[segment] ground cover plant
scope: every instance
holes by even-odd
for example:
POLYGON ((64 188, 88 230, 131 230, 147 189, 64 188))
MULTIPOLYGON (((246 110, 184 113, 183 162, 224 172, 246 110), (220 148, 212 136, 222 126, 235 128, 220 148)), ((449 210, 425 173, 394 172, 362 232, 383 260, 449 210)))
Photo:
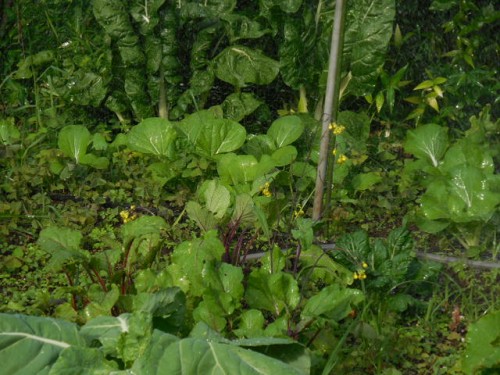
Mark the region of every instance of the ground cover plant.
POLYGON ((336 3, 321 1, 181 1, 159 0, 40 1, 38 6, 23 0, 1 2, 0 129, 0 362, 8 374, 112 373, 207 374, 493 374, 500 371, 499 254, 499 141, 497 65, 499 43, 493 28, 500 15, 492 2, 452 1, 396 2, 392 0, 352 0, 346 7, 336 120, 330 124, 329 177, 321 220, 311 220, 319 153, 330 42, 336 3))

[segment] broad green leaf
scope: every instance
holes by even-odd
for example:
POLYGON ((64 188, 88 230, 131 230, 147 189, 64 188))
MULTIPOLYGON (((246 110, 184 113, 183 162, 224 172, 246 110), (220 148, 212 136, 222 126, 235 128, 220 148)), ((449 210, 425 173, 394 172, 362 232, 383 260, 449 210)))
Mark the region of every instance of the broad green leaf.
POLYGON ((300 298, 297 282, 292 275, 283 272, 279 272, 271 274, 264 270, 256 269, 250 273, 245 298, 248 304, 251 308, 262 309, 269 311, 278 317, 286 306, 290 310, 295 308, 299 302, 300 298))
POLYGON ((127 143, 129 148, 135 151, 158 156, 173 157, 175 152, 175 148, 174 141, 177 137, 177 133, 173 125, 168 120, 161 118, 147 118, 142 121, 131 129, 127 136, 127 143))
POLYGON ((107 375, 118 372, 118 367, 117 363, 106 359, 102 351, 97 348, 74 347, 70 347, 62 351, 57 361, 52 367, 50 371, 50 375, 65 375, 82 374, 103 375, 107 375))
POLYGON ((243 150, 246 154, 255 156, 258 160, 262 155, 266 154, 271 155, 274 150, 276 150, 276 147, 272 138, 266 134, 260 134, 258 135, 250 135, 247 141, 243 147, 243 150))
POLYGON ((247 309, 240 315, 240 319, 238 329, 232 331, 239 337, 258 337, 263 335, 263 330, 265 322, 265 318, 260 310, 252 309, 247 309))
POLYGON ((262 103, 251 93, 236 93, 228 95, 222 104, 221 104, 225 117, 234 121, 240 121, 247 116, 254 112, 262 103))
POLYGON ((243 144, 246 137, 246 132, 245 128, 236 122, 228 119, 218 118, 212 113, 208 111, 199 111, 185 118, 179 125, 179 130, 184 133, 189 142, 196 146, 197 150, 201 152, 202 156, 211 157, 220 154, 238 150, 243 144))
POLYGON ((238 346, 195 338, 186 338, 167 345, 163 345, 158 350, 159 345, 155 343, 149 346, 149 351, 135 362, 132 370, 139 370, 143 373, 153 374, 175 374, 179 373, 192 374, 226 374, 255 375, 268 374, 283 375, 304 374, 294 367, 283 362, 256 352, 238 347, 238 346))
POLYGON ((99 169, 107 169, 109 165, 109 160, 105 157, 98 157, 93 154, 89 153, 84 155, 80 158, 80 163, 84 165, 88 165, 94 168, 99 169))
POLYGON ((191 241, 186 241, 177 246, 173 252, 171 258, 172 263, 179 265, 182 270, 183 276, 187 278, 191 284, 190 291, 193 296, 201 296, 207 285, 206 283, 204 271, 205 264, 211 261, 220 261, 225 252, 225 248, 219 239, 216 231, 210 231, 205 233, 203 237, 195 239, 191 241))
POLYGON ((61 129, 58 136, 58 146, 61 151, 68 157, 73 158, 77 164, 80 163, 80 159, 86 154, 87 148, 91 141, 91 135, 87 128, 83 126, 79 125, 68 125, 61 129))
POLYGON ((80 249, 80 243, 83 237, 80 231, 67 228, 53 227, 49 227, 41 231, 37 242, 41 249, 50 254, 51 256, 49 267, 59 271, 66 261, 87 262, 89 259, 89 253, 80 249))
POLYGON ((106 291, 103 291, 101 286, 96 284, 92 284, 89 289, 87 293, 88 298, 91 302, 85 307, 84 312, 86 318, 91 319, 98 316, 109 315, 111 314, 111 310, 118 300, 120 296, 120 292, 116 284, 112 284, 110 290, 106 291))
POLYGON ((142 236, 153 234, 159 234, 161 230, 166 228, 167 224, 163 218, 158 216, 142 216, 134 220, 127 223, 122 226, 122 236, 125 243, 127 243, 135 238, 138 238, 142 236))
POLYGON ((270 274, 281 272, 285 267, 286 262, 286 258, 282 250, 275 244, 272 249, 267 252, 261 259, 261 270, 262 270, 270 274))
POLYGON ((463 371, 468 374, 482 373, 487 374, 489 373, 494 374, 500 367, 500 310, 496 310, 491 312, 484 316, 476 322, 469 325, 466 340, 467 345, 462 357, 462 361, 463 371))
POLYGON ((484 173, 489 174, 494 173, 495 168, 491 152, 485 147, 486 142, 482 141, 479 144, 470 140, 469 137, 461 139, 451 146, 447 151, 440 169, 445 173, 453 170, 456 166, 463 165, 467 165, 483 169, 484 173))
POLYGON ((289 145, 280 148, 273 152, 271 156, 277 167, 280 167, 285 166, 290 164, 296 159, 297 155, 297 149, 293 146, 289 145))
POLYGON ((79 334, 77 325, 66 321, 44 317, 39 317, 11 314, 0 314, 0 362, 2 366, 2 372, 6 374, 48 374, 61 352, 65 349, 74 346, 85 346, 85 342, 79 334))
POLYGON ((414 155, 418 158, 429 161, 434 167, 438 167, 438 166, 448 147, 448 137, 447 133, 448 129, 435 124, 428 124, 420 126, 414 130, 408 132, 406 141, 404 145, 405 151, 414 155))
POLYGON ((216 180, 207 181, 203 184, 201 189, 205 206, 208 210, 214 214, 215 218, 220 219, 224 216, 231 202, 230 192, 225 186, 221 184, 216 180))
POLYGON ((240 226, 243 227, 255 225, 255 223, 258 219, 255 210, 254 203, 252 198, 250 194, 245 193, 241 193, 235 197, 235 207, 231 218, 231 222, 236 223, 240 226))
POLYGON ((491 190, 488 180, 480 168, 463 165, 455 168, 450 172, 450 195, 448 195, 448 205, 452 218, 456 222, 467 222, 471 220, 481 220, 485 222, 489 220, 495 212, 497 207, 500 203, 500 194, 491 190))
POLYGON ((369 172, 367 173, 362 173, 355 176, 352 181, 353 188, 357 191, 362 191, 370 189, 373 186, 377 184, 382 181, 382 178, 378 172, 369 172))
POLYGON ((218 161, 217 170, 222 180, 236 185, 241 183, 245 183, 253 181, 271 171, 275 166, 273 161, 270 156, 264 155, 259 162, 253 155, 247 155, 225 154, 218 161))
POLYGON ((198 203, 193 201, 189 201, 186 205, 186 211, 190 219, 194 220, 200 228, 205 232, 216 229, 218 221, 213 213, 212 213, 207 209, 203 207, 198 203))
POLYGON ((339 321, 347 317, 354 307, 356 305, 363 301, 365 297, 362 291, 345 287, 342 287, 337 284, 333 284, 324 288, 318 293, 313 296, 307 301, 301 314, 302 319, 308 320, 320 317, 325 317, 335 321, 339 321))
POLYGON ((340 282, 344 285, 349 285, 353 283, 353 272, 342 265, 334 261, 327 252, 323 251, 319 246, 314 245, 309 248, 302 250, 300 257, 300 262, 307 276, 309 274, 312 280, 321 280, 327 283, 340 282))
POLYGON ((107 316, 102 316, 91 319, 81 328, 80 332, 82 337, 90 344, 94 341, 99 341, 102 346, 102 349, 105 355, 117 356, 119 343, 121 336, 125 334, 129 331, 130 325, 129 321, 131 314, 127 313, 117 317, 107 316))
POLYGON ((276 148, 280 148, 288 145, 292 143, 298 139, 302 134, 304 130, 304 126, 299 116, 286 116, 278 119, 273 122, 271 126, 267 132, 267 135, 272 138, 275 144, 276 148))
POLYGON ((346 91, 357 96, 364 96, 372 92, 381 68, 385 61, 386 50, 392 35, 393 23, 395 15, 395 0, 360 0, 348 3, 345 24, 344 47, 342 59, 342 71, 349 71, 353 74, 346 91))
POLYGON ((233 85, 240 88, 244 87, 248 84, 254 84, 265 85, 270 83, 275 79, 279 72, 279 63, 263 54, 263 53, 245 46, 234 45, 226 48, 214 59, 215 69, 216 76, 220 79, 233 85))
POLYGON ((449 219, 450 214, 448 208, 447 202, 448 192, 447 186, 444 180, 439 179, 434 181, 430 183, 426 191, 422 196, 420 200, 422 213, 427 220, 449 219))

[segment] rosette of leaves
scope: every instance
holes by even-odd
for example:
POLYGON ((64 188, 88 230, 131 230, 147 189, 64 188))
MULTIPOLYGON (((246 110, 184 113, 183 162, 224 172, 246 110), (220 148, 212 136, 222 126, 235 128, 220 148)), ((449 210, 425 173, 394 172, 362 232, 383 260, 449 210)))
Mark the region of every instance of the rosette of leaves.
POLYGON ((416 156, 417 160, 408 166, 406 170, 412 170, 414 174, 419 173, 425 176, 424 185, 425 191, 420 200, 420 208, 417 219, 417 223, 423 230, 433 233, 441 231, 448 227, 453 231, 458 230, 458 239, 466 249, 474 248, 479 245, 482 231, 495 214, 500 201, 500 194, 497 188, 499 180, 493 162, 496 146, 489 143, 489 135, 493 124, 489 118, 489 114, 486 110, 478 117, 471 118, 471 128, 465 133, 464 137, 451 144, 448 139, 447 128, 434 124, 423 125, 409 132, 405 144, 405 150, 416 156))

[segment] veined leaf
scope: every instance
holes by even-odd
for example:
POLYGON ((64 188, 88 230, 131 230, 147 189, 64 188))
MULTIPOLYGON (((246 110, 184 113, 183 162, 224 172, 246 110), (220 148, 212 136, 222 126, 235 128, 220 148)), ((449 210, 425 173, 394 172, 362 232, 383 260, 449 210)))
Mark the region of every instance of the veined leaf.
POLYGON ((83 237, 80 231, 67 228, 52 227, 41 230, 37 243, 42 249, 51 255, 49 266, 55 270, 59 270, 63 266, 66 261, 72 261, 87 262, 89 259, 89 254, 80 249, 80 243, 83 237))
POLYGON ((175 151, 174 146, 174 140, 176 139, 177 135, 175 128, 168 120, 160 118, 147 118, 137 125, 133 127, 127 136, 128 147, 133 150, 152 155, 161 156, 172 157, 175 151))
POLYGON ((0 363, 2 363, 2 372, 6 374, 48 374, 61 352, 65 349, 74 346, 85 346, 85 342, 78 333, 78 328, 76 324, 61 320, 51 318, 9 314, 0 314, 0 363))
POLYGON ((429 124, 420 126, 414 130, 409 130, 406 141, 404 145, 405 151, 413 154, 418 158, 429 161, 434 167, 438 166, 448 147, 448 137, 447 133, 448 129, 435 124, 429 124))
POLYGON ((87 148, 91 141, 91 135, 87 128, 83 126, 79 125, 68 125, 61 129, 58 136, 58 146, 65 155, 74 159, 77 164, 80 163, 81 158, 87 153, 87 148))
POLYGON ((302 134, 304 130, 304 126, 299 116, 286 116, 278 119, 273 122, 271 126, 267 132, 267 135, 272 138, 277 148, 281 148, 290 144, 297 140, 302 134))
POLYGON ((205 182, 200 189, 201 194, 205 203, 205 206, 209 211, 213 213, 216 218, 221 219, 226 212, 231 202, 229 190, 225 186, 221 184, 216 180, 211 180, 205 182))
POLYGON ((223 81, 227 82, 237 87, 244 87, 250 83, 265 85, 270 83, 275 79, 279 72, 279 63, 256 50, 243 46, 234 45, 227 48, 220 53, 214 60, 216 68, 215 72, 217 77, 223 81))

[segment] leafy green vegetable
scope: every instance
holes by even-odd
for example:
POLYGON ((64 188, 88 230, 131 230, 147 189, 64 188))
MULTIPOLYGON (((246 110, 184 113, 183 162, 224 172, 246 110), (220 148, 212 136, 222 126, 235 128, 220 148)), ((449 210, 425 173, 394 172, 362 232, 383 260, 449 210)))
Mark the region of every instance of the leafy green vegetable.
POLYGON ((287 116, 278 119, 273 122, 271 126, 267 132, 267 135, 274 141, 276 148, 280 148, 289 145, 298 139, 302 134, 304 130, 304 126, 299 116, 287 116))
POLYGON ((414 130, 410 130, 407 135, 407 139, 404 146, 406 151, 413 154, 419 158, 426 160, 431 163, 432 166, 436 167, 438 166, 448 147, 448 143, 447 128, 434 124, 429 124, 421 126, 414 130))
POLYGON ((128 146, 133 150, 158 156, 174 157, 175 149, 174 141, 177 137, 177 133, 173 125, 167 120, 159 118, 148 118, 132 128, 127 137, 128 146))

